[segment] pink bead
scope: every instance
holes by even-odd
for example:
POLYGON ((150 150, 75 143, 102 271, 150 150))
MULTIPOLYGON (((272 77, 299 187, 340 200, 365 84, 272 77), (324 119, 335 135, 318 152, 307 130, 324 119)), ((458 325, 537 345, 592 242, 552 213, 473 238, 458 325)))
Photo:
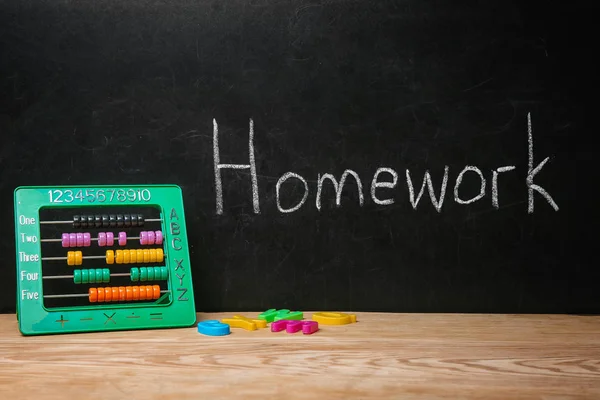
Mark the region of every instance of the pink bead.
POLYGON ((102 232, 101 231, 98 235, 98 244, 101 248, 102 247, 106 246, 106 233, 102 232))
POLYGON ((111 232, 106 232, 106 238, 107 246, 113 246, 114 244, 114 234, 111 232))
POLYGON ((74 233, 70 233, 69 236, 69 247, 76 247, 77 245, 77 235, 74 233))
POLYGON ((91 244, 91 237, 90 233, 84 233, 83 236, 83 242, 84 247, 89 247, 91 244))
POLYGON ((118 242, 120 246, 125 246, 127 243, 127 239, 126 232, 119 232, 118 237, 118 242))
POLYGON ((76 233, 76 237, 77 247, 83 247, 83 233, 76 233))
POLYGON ((151 231, 148 231, 147 234, 147 238, 148 244, 152 245, 155 244, 156 236, 155 237, 155 232, 151 231))
POLYGON ((69 234, 65 233, 63 233, 62 236, 62 247, 64 248, 68 248, 69 246, 69 234))
POLYGON ((144 231, 141 231, 140 234, 140 243, 141 245, 145 245, 148 244, 148 232, 144 231))
POLYGON ((162 231, 155 231, 155 244, 162 244, 163 240, 163 238, 162 231))

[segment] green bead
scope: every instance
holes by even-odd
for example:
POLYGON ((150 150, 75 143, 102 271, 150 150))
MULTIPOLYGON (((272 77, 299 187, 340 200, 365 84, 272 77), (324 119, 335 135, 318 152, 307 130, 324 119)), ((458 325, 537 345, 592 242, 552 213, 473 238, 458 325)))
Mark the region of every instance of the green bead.
POLYGON ((146 281, 147 279, 147 271, 146 267, 141 267, 139 268, 140 272, 140 281, 146 281))
POLYGON ((89 283, 89 273, 87 269, 83 269, 85 270, 81 270, 81 282, 82 284, 86 284, 89 283))
POLYGON ((154 280, 154 268, 152 267, 148 267, 147 270, 147 280, 150 281, 154 280))
POLYGON ((81 270, 77 269, 75 269, 74 272, 74 283, 76 284, 80 284, 81 282, 81 270))
POLYGON ((133 269, 132 267, 130 271, 131 275, 131 281, 136 282, 140 279, 140 272, 139 268, 135 267, 133 269))
POLYGON ((103 282, 103 271, 100 267, 98 270, 97 268, 95 272, 96 274, 95 280, 98 284, 99 283, 103 282))
POLYGON ((168 268, 166 266, 162 266, 161 268, 160 266, 161 272, 161 279, 163 280, 167 280, 168 278, 168 268))
POLYGON ((105 283, 110 282, 110 269, 106 268, 104 269, 103 270, 103 278, 104 279, 101 281, 105 283))

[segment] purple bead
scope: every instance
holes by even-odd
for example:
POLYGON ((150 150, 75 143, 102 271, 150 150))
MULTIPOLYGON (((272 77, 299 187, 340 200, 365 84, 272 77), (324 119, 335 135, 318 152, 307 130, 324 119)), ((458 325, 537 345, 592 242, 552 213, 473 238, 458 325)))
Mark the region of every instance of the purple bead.
POLYGON ((146 231, 141 231, 140 234, 140 243, 141 245, 145 245, 148 244, 148 235, 146 231))
POLYGON ((118 237, 118 242, 120 246, 125 246, 127 243, 127 239, 126 232, 119 232, 118 237))
POLYGON ((83 239, 83 233, 77 233, 76 236, 77 247, 83 247, 84 242, 83 239))
POLYGON ((83 236, 83 242, 84 247, 89 247, 91 244, 91 237, 90 233, 84 233, 83 236))
POLYGON ((114 234, 111 232, 106 232, 106 236, 107 246, 113 246, 114 244, 114 234))
POLYGON ((63 233, 62 236, 62 247, 64 248, 68 248, 69 246, 69 234, 65 233, 63 233))
POLYGON ((106 233, 102 232, 101 231, 98 235, 98 244, 101 248, 102 247, 106 246, 106 233))
POLYGON ((161 231, 155 231, 155 237, 156 235, 155 244, 162 244, 163 240, 163 236, 161 231))
POLYGON ((76 247, 77 245, 77 235, 74 233, 70 233, 69 236, 69 247, 76 247))
POLYGON ((147 240, 148 244, 152 245, 155 244, 156 237, 155 236, 155 232, 151 231, 148 231, 147 234, 147 240))

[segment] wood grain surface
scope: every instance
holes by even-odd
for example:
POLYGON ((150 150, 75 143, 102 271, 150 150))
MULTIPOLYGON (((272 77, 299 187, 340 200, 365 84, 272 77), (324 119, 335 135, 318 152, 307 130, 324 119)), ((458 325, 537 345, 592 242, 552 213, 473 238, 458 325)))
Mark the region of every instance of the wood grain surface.
MULTIPOLYGON (((2 400, 25 399, 253 399, 414 399, 600 399, 600 316, 514 315, 400 314, 357 313, 358 323, 344 326, 325 326, 315 335, 272 333, 268 328, 257 331, 232 330, 232 334, 224 337, 211 337, 198 334, 196 328, 24 337, 19 334, 15 315, 0 315, 0 392, 2 400)), ((198 314, 199 320, 225 318, 233 314, 198 314)), ((259 314, 249 312, 241 315, 250 317, 259 314)))

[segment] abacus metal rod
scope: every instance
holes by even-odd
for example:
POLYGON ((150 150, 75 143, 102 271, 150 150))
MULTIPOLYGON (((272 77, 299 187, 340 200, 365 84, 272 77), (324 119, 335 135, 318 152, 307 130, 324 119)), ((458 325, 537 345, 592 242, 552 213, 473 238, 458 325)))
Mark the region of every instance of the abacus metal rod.
MULTIPOLYGON (((60 295, 44 295, 44 298, 64 298, 83 297, 89 297, 89 294, 62 294, 60 295)), ((167 293, 170 291, 168 290, 161 290, 160 293, 167 293)))
MULTIPOLYGON (((58 238, 54 239, 41 239, 41 242, 61 242, 62 240, 61 238, 58 238)), ((127 240, 138 240, 141 238, 139 237, 128 237, 127 240)), ((97 241, 100 239, 96 238, 90 238, 91 241, 97 241)))
MULTIPOLYGON (((42 257, 42 261, 53 261, 64 260, 68 260, 68 258, 66 257, 42 257)), ((104 259, 107 257, 104 255, 100 256, 83 256, 82 259, 104 259)))
MULTIPOLYGON (((43 276, 43 279, 70 279, 74 278, 74 275, 57 275, 53 276, 43 276)), ((128 277, 132 274, 128 273, 114 273, 110 274, 110 277, 128 277)))
MULTIPOLYGON (((41 221, 38 223, 43 224, 73 224, 74 221, 70 220, 72 221, 41 221)), ((162 219, 158 218, 159 219, 145 219, 144 222, 162 222, 162 219)))

